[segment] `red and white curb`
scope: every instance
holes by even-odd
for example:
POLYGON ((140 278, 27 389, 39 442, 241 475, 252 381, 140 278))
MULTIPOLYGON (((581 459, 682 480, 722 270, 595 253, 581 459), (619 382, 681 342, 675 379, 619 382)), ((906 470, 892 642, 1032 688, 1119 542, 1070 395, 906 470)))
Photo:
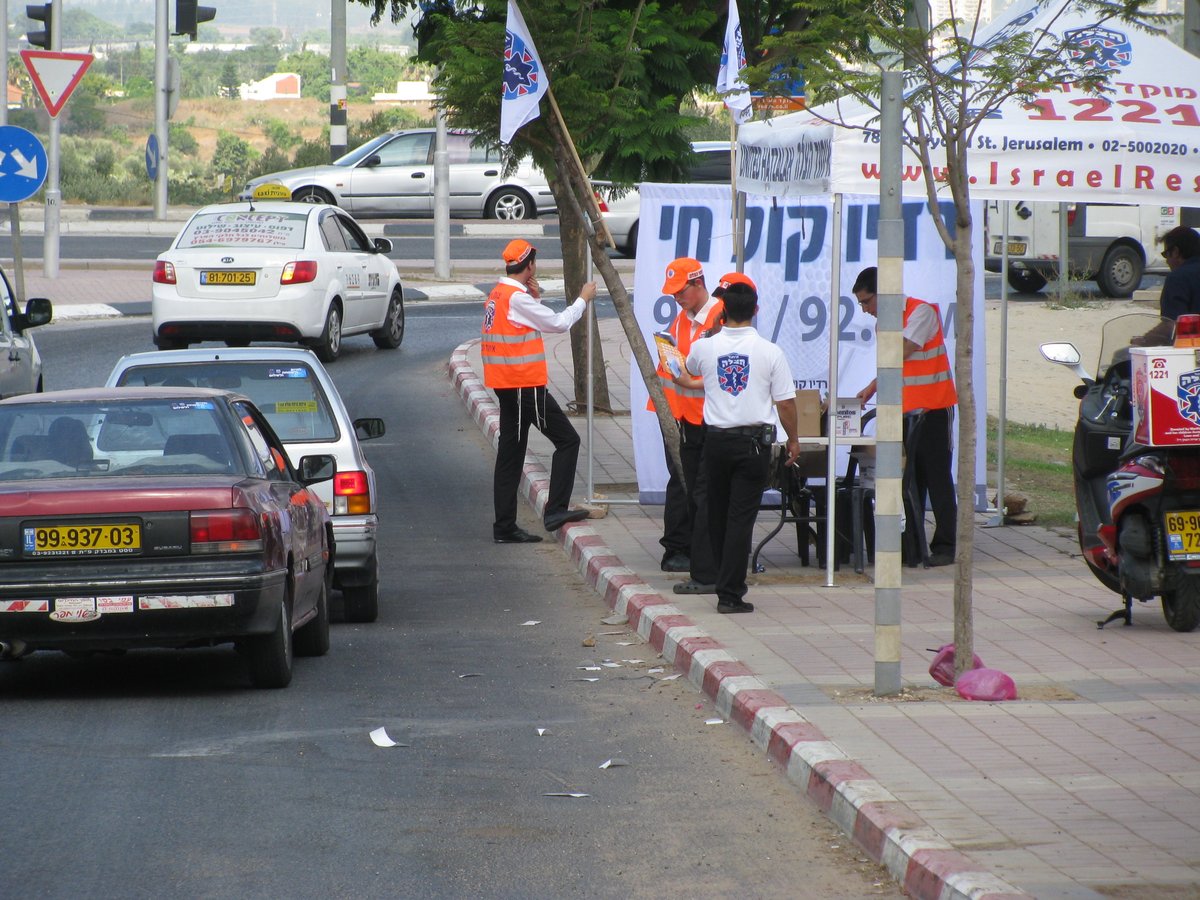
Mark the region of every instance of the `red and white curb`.
MULTIPOLYGON (((616 613, 626 615, 632 628, 705 695, 712 699, 721 715, 747 729, 751 738, 870 858, 883 865, 911 896, 925 900, 1013 900, 1031 897, 986 870, 950 844, 764 683, 746 666, 617 558, 587 521, 565 525, 556 537, 586 580, 616 613)), ((461 344, 451 355, 447 372, 471 414, 495 447, 499 425, 498 406, 470 365, 468 352, 477 340, 461 344)), ((549 477, 543 465, 526 461, 521 489, 539 514, 544 505, 549 477)))

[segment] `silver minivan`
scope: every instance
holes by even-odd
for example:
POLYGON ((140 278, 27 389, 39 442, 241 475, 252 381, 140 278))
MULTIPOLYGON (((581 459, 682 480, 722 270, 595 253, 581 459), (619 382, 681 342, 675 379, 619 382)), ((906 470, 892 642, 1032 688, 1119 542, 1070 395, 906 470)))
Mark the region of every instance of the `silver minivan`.
MULTIPOLYGON (((357 217, 404 216, 431 216, 433 212, 435 129, 416 129, 384 133, 328 164, 276 172, 249 180, 239 198, 248 200, 256 187, 266 183, 279 183, 291 191, 292 200, 336 204, 357 217)), ((506 174, 504 161, 495 147, 476 143, 476 135, 467 131, 451 130, 446 139, 449 173, 449 200, 451 216, 505 219, 527 219, 554 210, 555 202, 544 173, 528 160, 522 160, 515 170, 506 174)))
POLYGON ((39 392, 43 391, 42 361, 32 336, 28 333, 29 329, 50 322, 53 314, 51 301, 44 298, 33 298, 28 301, 23 312, 18 311, 16 298, 5 273, 0 269, 0 290, 3 302, 3 313, 0 317, 0 399, 20 394, 39 392))
POLYGON ((159 351, 131 354, 120 359, 107 379, 107 386, 189 386, 218 388, 243 393, 261 410, 284 445, 294 466, 305 456, 331 453, 337 461, 335 478, 309 487, 322 499, 330 514, 334 532, 334 586, 342 591, 347 621, 372 622, 378 615, 378 497, 375 474, 362 451, 359 441, 383 436, 386 427, 380 418, 360 418, 352 420, 330 376, 312 351, 301 348, 247 347, 159 351))

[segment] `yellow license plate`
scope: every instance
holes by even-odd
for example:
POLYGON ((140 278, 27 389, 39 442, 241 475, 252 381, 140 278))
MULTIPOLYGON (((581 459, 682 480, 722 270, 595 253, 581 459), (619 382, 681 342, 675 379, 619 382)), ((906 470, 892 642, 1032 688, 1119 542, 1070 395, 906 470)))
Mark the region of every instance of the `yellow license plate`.
POLYGON ((28 527, 24 529, 24 550, 26 555, 39 556, 77 556, 133 554, 141 550, 141 529, 139 524, 125 523, 106 523, 108 524, 47 526, 28 527))
MULTIPOLYGON (((1027 244, 1023 242, 1008 242, 1008 255, 1024 255, 1026 252, 1027 244)), ((994 246, 994 255, 1000 255, 1003 253, 1003 243, 998 241, 994 246)))
POLYGON ((1169 559, 1175 561, 1200 560, 1200 510, 1182 510, 1165 513, 1166 542, 1169 559))
POLYGON ((208 270, 200 270, 200 281, 201 285, 236 286, 252 286, 256 284, 256 271, 208 270))

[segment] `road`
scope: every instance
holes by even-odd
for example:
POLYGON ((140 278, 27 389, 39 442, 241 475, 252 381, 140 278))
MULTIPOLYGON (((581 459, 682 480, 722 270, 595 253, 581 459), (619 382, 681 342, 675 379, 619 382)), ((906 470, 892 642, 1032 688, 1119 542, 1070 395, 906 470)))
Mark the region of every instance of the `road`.
MULTIPOLYGON (((443 370, 452 348, 478 331, 476 307, 424 304, 410 310, 406 343, 398 352, 378 351, 368 338, 349 339, 332 371, 353 415, 383 415, 389 434, 365 445, 380 480, 383 571, 380 620, 370 625, 335 624, 329 656, 298 661, 290 689, 252 691, 233 651, 224 648, 79 659, 48 653, 0 666, 0 754, 7 761, 0 863, 7 884, 41 897, 247 896, 264 893, 295 897, 900 897, 902 892, 827 823, 734 725, 706 725, 716 712, 684 679, 664 681, 652 652, 634 634, 600 624, 607 609, 550 542, 531 547, 491 544, 489 505, 492 452, 457 400, 443 370), (377 749, 367 734, 382 725, 401 747, 377 749), (609 658, 621 667, 583 671, 609 658), (545 796, 558 791, 588 794, 578 799, 545 796), (598 768, 612 758, 628 765, 598 768)), ((146 318, 49 325, 36 336, 56 387, 99 383, 118 354, 149 348, 146 318)), ((531 512, 522 510, 523 526, 537 529, 531 512)))

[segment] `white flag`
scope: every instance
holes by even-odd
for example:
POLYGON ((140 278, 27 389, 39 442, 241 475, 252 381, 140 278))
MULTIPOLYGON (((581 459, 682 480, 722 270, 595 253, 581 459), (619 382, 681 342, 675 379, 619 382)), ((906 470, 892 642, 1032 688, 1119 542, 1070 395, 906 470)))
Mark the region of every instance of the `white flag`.
POLYGON ((520 11, 511 0, 508 5, 504 59, 504 76, 501 109, 500 140, 507 145, 518 129, 539 116, 541 99, 549 89, 549 80, 520 11))
POLYGON ((744 123, 751 115, 751 97, 747 87, 740 77, 740 71, 747 65, 738 9, 735 0, 729 0, 729 11, 725 39, 716 86, 717 93, 722 96, 735 122, 739 124, 744 123))

